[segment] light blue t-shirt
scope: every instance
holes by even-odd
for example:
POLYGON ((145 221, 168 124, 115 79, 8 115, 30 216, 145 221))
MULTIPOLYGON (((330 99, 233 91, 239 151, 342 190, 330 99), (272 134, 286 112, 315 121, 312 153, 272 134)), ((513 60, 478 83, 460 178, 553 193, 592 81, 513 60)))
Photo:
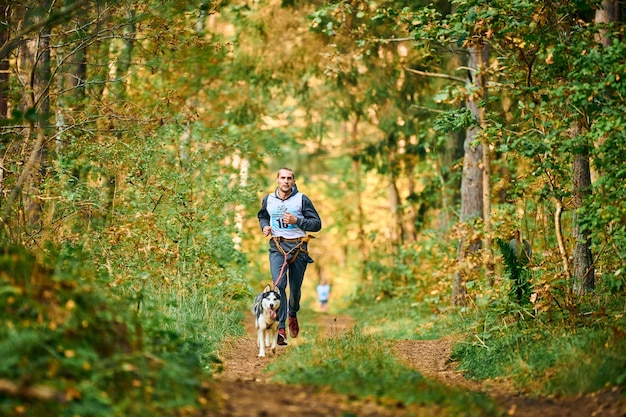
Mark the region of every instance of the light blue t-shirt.
POLYGON ((320 301, 327 301, 329 297, 330 289, 330 285, 328 284, 318 284, 317 289, 318 297, 320 301))

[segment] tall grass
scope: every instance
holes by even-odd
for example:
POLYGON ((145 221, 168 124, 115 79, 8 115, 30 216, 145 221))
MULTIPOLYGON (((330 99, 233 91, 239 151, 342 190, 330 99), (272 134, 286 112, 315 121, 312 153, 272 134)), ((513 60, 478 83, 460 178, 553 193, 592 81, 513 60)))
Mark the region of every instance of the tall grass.
POLYGON ((196 346, 176 329, 167 329, 172 320, 149 309, 138 314, 130 308, 128 302, 94 284, 92 272, 79 258, 52 258, 40 263, 24 250, 3 248, 0 252, 0 331, 0 414, 7 416, 121 416, 130 417, 151 415, 168 416, 187 414, 198 408, 200 400, 206 404, 214 402, 213 394, 203 384, 208 374, 198 358, 196 346))
POLYGON ((519 389, 533 394, 556 395, 573 395, 592 392, 610 386, 617 386, 626 384, 626 319, 620 303, 601 306, 588 304, 565 315, 566 319, 555 321, 552 316, 545 317, 534 312, 520 309, 512 314, 496 308, 479 312, 472 318, 465 317, 460 328, 469 332, 468 338, 453 348, 453 359, 459 361, 458 369, 471 378, 479 379, 496 378, 507 378, 519 389), (580 311, 592 312, 587 314, 580 311))
POLYGON ((233 287, 237 286, 237 282, 231 282, 231 287, 220 285, 211 286, 207 284, 193 283, 176 288, 168 288, 156 287, 149 283, 143 288, 141 317, 159 316, 163 318, 158 331, 172 331, 185 340, 185 344, 196 353, 200 362, 206 369, 210 369, 217 360, 216 354, 224 340, 230 336, 243 335, 243 315, 241 304, 245 298, 246 290, 242 287, 237 291, 243 291, 234 297, 232 292, 233 287))
MULTIPOLYGON (((536 259, 531 269, 525 263, 511 268, 511 253, 496 270, 493 283, 476 276, 467 283, 469 305, 456 308, 449 306, 450 278, 454 270, 445 268, 455 262, 449 247, 435 247, 416 247, 402 253, 392 257, 376 256, 377 262, 370 261, 367 267, 373 278, 361 283, 349 311, 361 324, 381 337, 392 339, 429 339, 455 333, 461 341, 454 346, 452 359, 458 362, 458 370, 473 379, 503 378, 508 380, 520 390, 533 394, 570 395, 593 392, 608 386, 623 386, 626 382, 626 334, 625 281, 620 269, 609 269, 597 282, 596 292, 580 299, 572 294, 571 281, 560 272, 550 269, 550 263, 541 264, 536 259)), ((509 244, 502 241, 501 248, 509 250, 509 244)))

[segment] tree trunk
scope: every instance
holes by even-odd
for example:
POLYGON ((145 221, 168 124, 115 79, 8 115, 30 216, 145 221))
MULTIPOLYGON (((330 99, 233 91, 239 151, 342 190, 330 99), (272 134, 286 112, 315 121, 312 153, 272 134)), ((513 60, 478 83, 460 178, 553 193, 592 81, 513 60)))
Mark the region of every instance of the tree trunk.
MULTIPOLYGON (((491 186, 490 182, 491 168, 491 150, 486 135, 481 134, 482 160, 482 177, 483 231, 483 247, 486 252, 484 261, 486 274, 489 282, 493 285, 494 262, 491 250, 491 240, 492 236, 491 223, 491 186)), ((485 107, 488 99, 487 80, 485 73, 488 63, 489 48, 487 44, 476 46, 475 50, 470 51, 470 68, 477 68, 478 70, 474 77, 474 83, 477 88, 479 96, 478 99, 483 101, 483 105, 477 106, 474 100, 470 102, 471 109, 478 121, 481 130, 486 126, 485 107), (471 57, 475 55, 476 59, 471 57)))
POLYGON ((84 86, 86 75, 85 49, 81 48, 75 52, 73 56, 69 58, 73 62, 69 65, 63 66, 63 75, 59 77, 57 82, 59 91, 64 92, 58 96, 55 109, 55 123, 57 132, 55 148, 57 153, 61 154, 63 150, 67 145, 65 132, 68 129, 66 113, 76 111, 82 107, 82 103, 85 97, 84 86))
POLYGON ((441 225, 444 230, 449 230, 451 224, 457 222, 452 208, 460 201, 461 180, 457 177, 452 175, 447 171, 441 168, 455 165, 463 157, 465 136, 464 132, 459 131, 450 135, 445 147, 444 152, 440 160, 438 173, 440 180, 443 185, 441 192, 441 205, 442 203, 441 225))
POLYGON ((365 221, 365 216, 363 211, 362 198, 361 167, 358 159, 355 157, 358 153, 358 125, 360 118, 357 116, 353 122, 351 130, 352 156, 352 168, 355 184, 355 197, 357 209, 358 246, 361 266, 360 267, 360 274, 362 283, 366 280, 366 274, 365 263, 367 262, 368 254, 364 225, 365 221))
POLYGON ((127 24, 124 26, 123 37, 117 47, 119 47, 119 51, 116 64, 114 70, 114 78, 110 84, 110 93, 116 98, 122 100, 126 98, 128 70, 130 69, 136 34, 136 31, 134 18, 135 14, 133 10, 129 10, 127 17, 127 24))
MULTIPOLYGON (((453 305, 463 305, 467 304, 466 279, 467 272, 473 263, 468 262, 468 257, 478 252, 482 245, 480 239, 469 237, 474 235, 471 231, 469 222, 485 216, 485 195, 489 195, 489 183, 488 172, 485 174, 485 159, 488 167, 489 158, 485 156, 489 151, 482 142, 475 142, 480 132, 480 127, 473 126, 466 131, 466 137, 464 143, 464 159, 461 186, 461 206, 460 223, 462 228, 457 251, 457 270, 454 274, 452 300, 453 305)), ((480 76, 476 76, 480 66, 486 62, 486 52, 484 48, 470 48, 468 66, 474 70, 469 74, 469 82, 479 87, 479 92, 486 81, 480 76)), ((467 101, 466 105, 475 116, 479 123, 484 117, 477 101, 482 98, 478 97, 467 101)))
MULTIPOLYGON (((119 106, 123 106, 122 102, 126 100, 127 90, 127 78, 130 69, 136 34, 135 20, 134 19, 135 14, 133 10, 128 10, 127 23, 124 28, 124 35, 119 45, 111 45, 111 47, 118 46, 119 50, 116 63, 113 70, 114 78, 111 82, 107 84, 109 93, 113 100, 117 101, 119 106)), ((115 201, 118 181, 116 173, 110 173, 107 183, 108 189, 108 193, 107 212, 112 220, 115 213, 115 201)))
MULTIPOLYGON (((7 58, 2 58, 0 61, 0 119, 5 119, 9 115, 7 114, 8 108, 8 99, 7 95, 9 78, 9 62, 7 58)), ((8 40, 9 36, 8 30, 0 30, 0 44, 4 44, 8 40)), ((3 19, 6 21, 6 18, 3 19)))
MULTIPOLYGON (((415 242, 417 238, 418 229, 417 225, 419 208, 410 198, 407 205, 408 209, 406 215, 407 222, 405 227, 406 241, 410 243, 415 242)), ((408 195, 413 197, 416 193, 416 184, 415 177, 411 174, 407 179, 408 195)), ((414 163, 411 162, 407 162, 406 172, 413 173, 414 169, 414 163)))
POLYGON ((563 204, 561 200, 555 199, 554 227, 555 229, 557 242, 561 259, 566 276, 570 279, 571 275, 569 265, 568 257, 564 240, 562 230, 562 222, 563 204))
POLYGON ((482 158, 482 152, 481 145, 474 142, 477 129, 473 128, 467 130, 464 145, 465 152, 461 185, 461 207, 460 222, 462 229, 458 244, 457 257, 458 268, 454 275, 452 301, 454 305, 467 305, 465 280, 468 266, 467 257, 477 252, 482 248, 480 239, 472 238, 469 221, 482 217, 482 172, 480 165, 482 158))
POLYGON ((589 231, 581 228, 578 216, 580 210, 584 205, 585 199, 592 194, 589 155, 589 146, 584 146, 584 149, 574 154, 573 167, 573 203, 574 207, 573 230, 573 236, 575 240, 575 247, 573 253, 573 275, 574 279, 573 286, 574 292, 579 295, 593 291, 595 286, 593 255, 591 249, 591 235, 589 231))
MULTIPOLYGON (((595 19, 595 24, 618 22, 621 18, 621 11, 618 0, 603 0, 601 6, 596 10, 595 19)), ((609 46, 612 40, 610 36, 609 37, 605 29, 600 30, 600 41, 605 47, 609 46)))
MULTIPOLYGON (((591 144, 585 142, 579 150, 575 151, 573 163, 573 201, 574 205, 573 234, 575 241, 575 247, 573 253, 573 289, 576 294, 580 295, 591 292, 595 289, 595 271, 591 246, 591 232, 581 228, 578 216, 586 198, 592 194, 590 163, 591 144)), ((597 24, 614 22, 619 19, 620 9, 617 0, 605 0, 596 12, 595 20, 597 24)), ((608 46, 612 40, 604 30, 599 40, 604 46, 608 46)), ((572 137, 580 136, 580 126, 575 126, 571 133, 572 137)))
POLYGON ((391 218, 391 222, 388 223, 391 230, 391 241, 393 246, 399 246, 403 244, 404 238, 404 220, 403 211, 401 205, 400 197, 397 185, 397 178, 392 169, 389 180, 388 189, 388 199, 391 218))
MULTIPOLYGON (((5 120, 8 116, 8 99, 7 95, 9 78, 9 62, 7 58, 0 58, 0 120, 5 120)), ((3 152, 0 156, 0 192, 4 196, 5 180, 5 158, 6 152, 3 152)), ((9 38, 9 34, 8 30, 0 30, 0 45, 5 43, 9 38)), ((2 16, 3 21, 8 21, 7 16, 2 16)), ((6 8, 2 9, 6 11, 6 8)))
MULTIPOLYGON (((37 233, 44 227, 41 223, 42 204, 39 195, 39 188, 45 176, 47 151, 46 140, 41 140, 41 135, 45 135, 49 122, 50 103, 49 98, 49 91, 51 79, 50 62, 50 29, 44 26, 36 35, 21 44, 18 51, 18 76, 22 85, 30 92, 24 96, 22 105, 26 115, 30 113, 31 121, 29 132, 23 136, 34 143, 25 143, 23 149, 34 158, 30 172, 23 172, 25 180, 22 190, 23 212, 23 219, 26 233, 37 233)), ((28 10, 24 20, 27 25, 35 25, 43 20, 43 11, 48 9, 51 4, 47 0, 40 9, 28 10)))
MULTIPOLYGON (((244 223, 246 216, 245 204, 237 204, 234 209, 235 213, 234 217, 237 234, 233 238, 233 245, 236 250, 241 250, 241 246, 244 234, 244 223)), ((243 157, 239 154, 235 154, 233 158, 231 164, 233 168, 239 170, 239 186, 245 189, 248 185, 250 162, 247 158, 243 157)))

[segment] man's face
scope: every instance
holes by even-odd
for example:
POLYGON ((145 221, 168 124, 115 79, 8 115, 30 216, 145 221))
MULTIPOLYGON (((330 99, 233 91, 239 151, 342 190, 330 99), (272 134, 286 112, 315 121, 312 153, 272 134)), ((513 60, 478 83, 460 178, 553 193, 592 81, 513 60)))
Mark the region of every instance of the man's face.
POLYGON ((288 170, 280 170, 276 179, 277 184, 280 190, 285 193, 290 191, 295 183, 295 180, 292 172, 288 170))

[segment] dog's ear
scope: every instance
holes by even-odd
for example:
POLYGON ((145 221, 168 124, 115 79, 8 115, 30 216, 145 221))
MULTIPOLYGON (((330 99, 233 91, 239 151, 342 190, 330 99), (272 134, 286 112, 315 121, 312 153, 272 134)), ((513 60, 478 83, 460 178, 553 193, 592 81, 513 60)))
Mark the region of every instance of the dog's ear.
POLYGON ((266 293, 271 291, 271 288, 269 284, 265 287, 265 288, 263 292, 266 293))

